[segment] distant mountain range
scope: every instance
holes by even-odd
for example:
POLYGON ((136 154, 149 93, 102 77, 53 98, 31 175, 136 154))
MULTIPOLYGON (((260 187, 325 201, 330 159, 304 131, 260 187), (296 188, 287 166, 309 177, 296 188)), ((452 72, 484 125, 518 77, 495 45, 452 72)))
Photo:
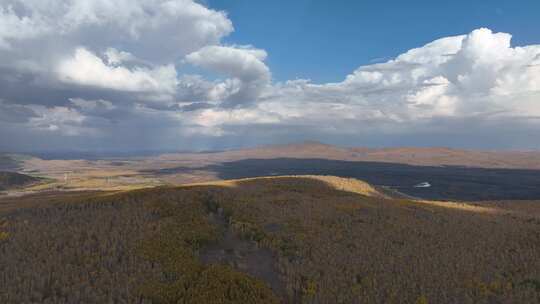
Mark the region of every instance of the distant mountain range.
POLYGON ((439 147, 409 147, 387 148, 367 148, 363 147, 345 148, 312 141, 297 144, 271 145, 251 148, 208 153, 180 153, 162 154, 158 158, 162 160, 173 160, 204 159, 214 161, 232 161, 244 159, 296 158, 314 158, 336 160, 382 162, 427 166, 456 166, 490 168, 535 169, 540 169, 540 151, 467 150, 439 147))

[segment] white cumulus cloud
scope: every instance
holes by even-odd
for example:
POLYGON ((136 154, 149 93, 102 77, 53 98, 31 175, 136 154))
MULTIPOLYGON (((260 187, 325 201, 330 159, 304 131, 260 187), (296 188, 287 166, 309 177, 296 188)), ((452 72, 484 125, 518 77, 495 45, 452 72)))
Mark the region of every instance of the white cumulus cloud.
POLYGON ((168 65, 162 66, 152 69, 141 67, 136 67, 132 69, 121 66, 105 63, 101 58, 84 48, 78 48, 72 57, 65 60, 60 63, 57 69, 58 78, 63 82, 86 86, 94 86, 100 88, 139 92, 162 92, 171 94, 175 92, 177 83, 177 74, 173 65, 168 65))
POLYGON ((264 62, 268 54, 263 50, 257 49, 250 47, 220 46, 207 46, 186 56, 186 62, 202 67, 209 70, 224 74, 230 78, 214 86, 209 93, 211 99, 225 100, 230 99, 240 101, 255 101, 270 82, 271 78, 271 74, 269 69, 264 62))
MULTIPOLYGON (((380 113, 389 120, 414 122, 419 119, 434 119, 438 117, 462 117, 485 114, 496 112, 508 115, 540 115, 539 106, 530 101, 539 97, 540 69, 534 63, 540 53, 540 45, 533 45, 522 47, 511 47, 511 35, 504 33, 494 33, 488 29, 482 28, 465 35, 439 39, 424 46, 407 52, 387 62, 360 67, 340 83, 314 84, 308 81, 299 81, 287 82, 274 87, 274 93, 269 99, 274 101, 286 102, 294 100, 299 107, 330 101, 347 105, 357 105, 365 112, 380 113)), ((363 118, 368 120, 372 118, 369 114, 363 118)))
POLYGON ((0 6, 0 46, 16 46, 19 42, 47 36, 48 40, 64 42, 84 40, 87 44, 91 43, 95 46, 103 46, 109 44, 123 44, 141 55, 144 59, 170 60, 209 44, 216 44, 233 30, 232 23, 224 13, 209 9, 200 4, 190 0, 69 0, 65 1, 53 0, 5 0, 0 6))

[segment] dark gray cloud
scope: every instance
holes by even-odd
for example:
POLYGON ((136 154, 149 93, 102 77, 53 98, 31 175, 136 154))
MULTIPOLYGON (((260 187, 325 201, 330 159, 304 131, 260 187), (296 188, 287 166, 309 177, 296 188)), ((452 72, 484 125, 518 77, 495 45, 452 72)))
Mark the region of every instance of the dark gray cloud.
POLYGON ((28 122, 31 117, 37 117, 37 114, 32 110, 26 107, 16 104, 8 104, 0 100, 0 121, 3 121, 5 123, 24 123, 28 122))

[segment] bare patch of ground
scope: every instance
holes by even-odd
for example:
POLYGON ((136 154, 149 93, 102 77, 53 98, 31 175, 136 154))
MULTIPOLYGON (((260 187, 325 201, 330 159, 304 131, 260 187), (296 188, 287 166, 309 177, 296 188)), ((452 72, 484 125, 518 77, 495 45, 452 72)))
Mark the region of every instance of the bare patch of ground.
POLYGON ((228 265, 236 269, 266 282, 270 287, 274 293, 284 299, 286 295, 284 283, 280 276, 277 266, 277 257, 270 249, 259 246, 256 242, 244 239, 230 229, 229 224, 222 212, 217 213, 212 213, 210 217, 211 222, 219 227, 223 234, 219 241, 207 246, 201 250, 199 257, 202 262, 206 264, 211 264, 215 263, 228 265))

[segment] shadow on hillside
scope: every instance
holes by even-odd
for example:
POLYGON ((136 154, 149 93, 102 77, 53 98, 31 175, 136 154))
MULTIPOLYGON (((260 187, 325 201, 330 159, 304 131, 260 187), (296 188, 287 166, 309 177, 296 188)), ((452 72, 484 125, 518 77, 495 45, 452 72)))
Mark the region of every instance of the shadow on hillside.
POLYGON ((402 164, 375 162, 361 162, 319 159, 305 159, 280 158, 276 159, 249 159, 224 163, 196 168, 178 167, 152 171, 153 174, 179 174, 202 170, 216 173, 220 179, 230 179, 278 175, 331 175, 357 178, 378 186, 389 186, 405 194, 426 199, 447 200, 513 200, 540 199, 540 170, 508 169, 493 169, 447 166, 417 166, 402 164), (429 188, 414 188, 415 184, 428 181, 433 186, 429 188))

